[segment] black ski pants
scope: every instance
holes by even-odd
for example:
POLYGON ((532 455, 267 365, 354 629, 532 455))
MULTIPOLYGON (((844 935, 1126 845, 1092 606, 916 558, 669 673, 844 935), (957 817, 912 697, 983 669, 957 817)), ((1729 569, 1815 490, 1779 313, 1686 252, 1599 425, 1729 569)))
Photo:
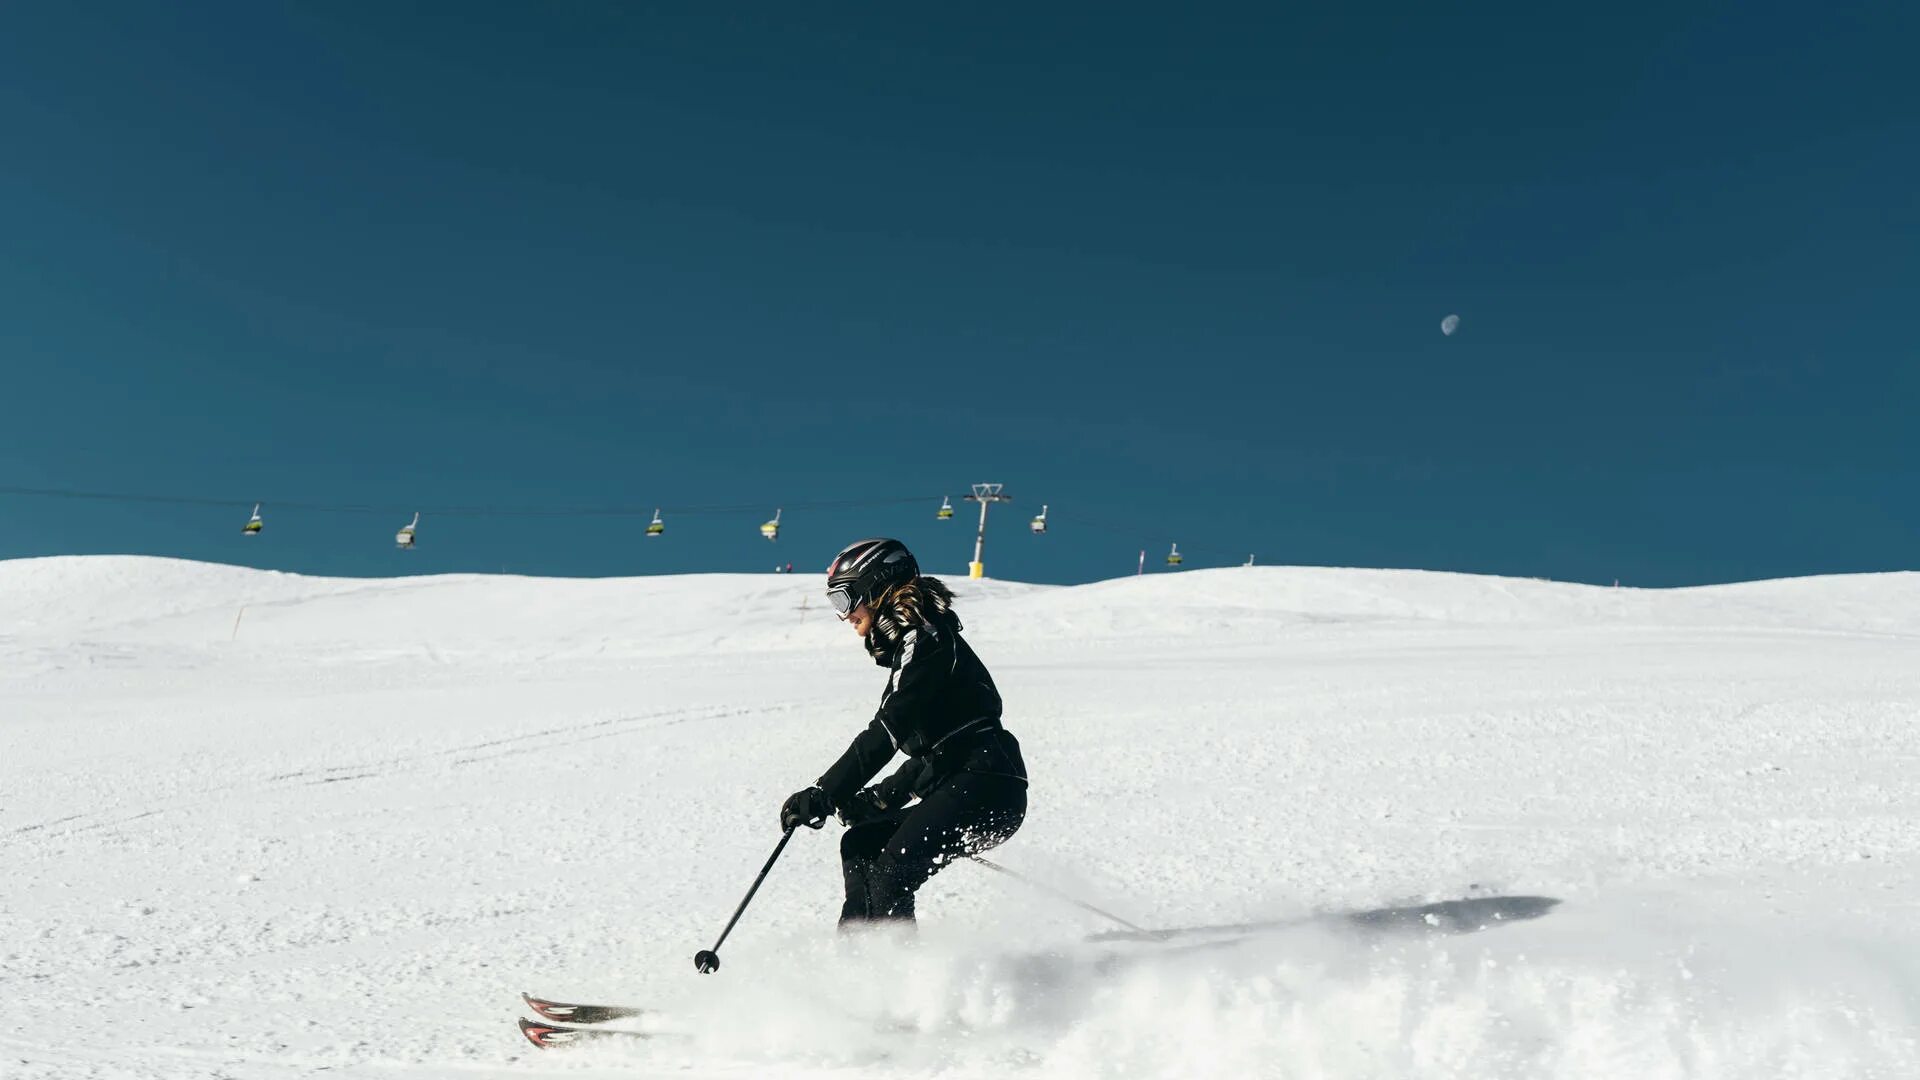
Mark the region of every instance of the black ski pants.
POLYGON ((846 897, 840 925, 875 920, 914 920, 914 892, 950 860, 989 850, 1013 835, 1024 821, 1027 798, 1026 781, 1014 776, 961 772, 913 805, 881 814, 846 829, 841 844, 846 897))

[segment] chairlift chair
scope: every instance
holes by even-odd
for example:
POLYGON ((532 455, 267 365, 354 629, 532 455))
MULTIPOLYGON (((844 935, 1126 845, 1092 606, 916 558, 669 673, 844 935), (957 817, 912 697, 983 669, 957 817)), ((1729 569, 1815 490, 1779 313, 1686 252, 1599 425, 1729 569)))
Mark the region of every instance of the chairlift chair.
POLYGON ((251 537, 257 535, 263 530, 263 522, 259 512, 260 508, 257 503, 253 510, 251 518, 243 527, 243 535, 251 537))
POLYGON ((1177 567, 1182 564, 1183 558, 1177 547, 1177 541, 1171 545, 1171 549, 1166 560, 1168 565, 1172 567, 1177 567))
POLYGON ((1043 503, 1043 508, 1039 515, 1032 519, 1030 523, 1030 530, 1037 535, 1044 535, 1047 530, 1047 505, 1043 503))
POLYGON ((646 528, 646 536, 650 538, 663 535, 665 527, 658 508, 656 508, 652 520, 646 528))
POLYGON ((954 512, 950 502, 950 497, 944 496, 942 505, 937 512, 937 520, 944 521, 950 520, 954 517, 954 512))
POLYGON ((401 528, 396 535, 396 544, 399 549, 410 550, 415 547, 415 538, 420 515, 416 512, 411 523, 401 528))
POLYGON ((780 522, 781 510, 777 508, 775 518, 760 525, 760 532, 770 542, 777 541, 780 528, 780 522))

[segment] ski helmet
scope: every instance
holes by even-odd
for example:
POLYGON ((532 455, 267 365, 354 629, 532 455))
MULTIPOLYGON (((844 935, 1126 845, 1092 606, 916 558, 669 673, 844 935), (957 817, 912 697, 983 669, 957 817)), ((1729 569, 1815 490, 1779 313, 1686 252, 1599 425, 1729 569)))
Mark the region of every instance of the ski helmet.
POLYGON ((844 617, 862 604, 870 604, 892 587, 920 576, 917 561, 902 542, 889 538, 871 538, 855 542, 843 549, 827 570, 827 595, 836 613, 844 617))

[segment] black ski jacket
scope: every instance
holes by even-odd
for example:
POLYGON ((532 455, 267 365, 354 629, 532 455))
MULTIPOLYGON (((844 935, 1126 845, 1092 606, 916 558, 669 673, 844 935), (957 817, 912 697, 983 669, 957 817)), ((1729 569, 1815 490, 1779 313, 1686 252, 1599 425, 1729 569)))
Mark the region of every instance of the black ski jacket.
POLYGON ((902 805, 913 795, 926 795, 949 777, 961 771, 992 773, 1027 778, 1016 740, 1001 727, 1002 701, 989 673, 960 634, 957 618, 944 611, 903 634, 897 648, 876 655, 876 662, 892 671, 876 716, 817 782, 837 810, 846 810, 859 790, 900 751, 910 759, 876 789, 884 807, 902 805))

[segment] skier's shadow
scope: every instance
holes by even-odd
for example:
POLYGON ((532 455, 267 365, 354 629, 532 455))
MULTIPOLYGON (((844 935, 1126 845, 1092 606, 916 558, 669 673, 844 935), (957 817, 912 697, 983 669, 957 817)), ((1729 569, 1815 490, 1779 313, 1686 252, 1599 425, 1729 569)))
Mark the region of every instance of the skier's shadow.
POLYGON ((1137 941, 1171 941, 1223 937, 1234 939, 1316 925, 1378 933, 1435 934, 1471 933, 1510 923, 1536 919, 1549 913, 1562 901, 1543 896, 1494 896, 1457 899, 1419 905, 1344 912, 1329 912, 1278 920, 1139 931, 1125 930, 1091 934, 1089 941, 1114 942, 1137 941))

